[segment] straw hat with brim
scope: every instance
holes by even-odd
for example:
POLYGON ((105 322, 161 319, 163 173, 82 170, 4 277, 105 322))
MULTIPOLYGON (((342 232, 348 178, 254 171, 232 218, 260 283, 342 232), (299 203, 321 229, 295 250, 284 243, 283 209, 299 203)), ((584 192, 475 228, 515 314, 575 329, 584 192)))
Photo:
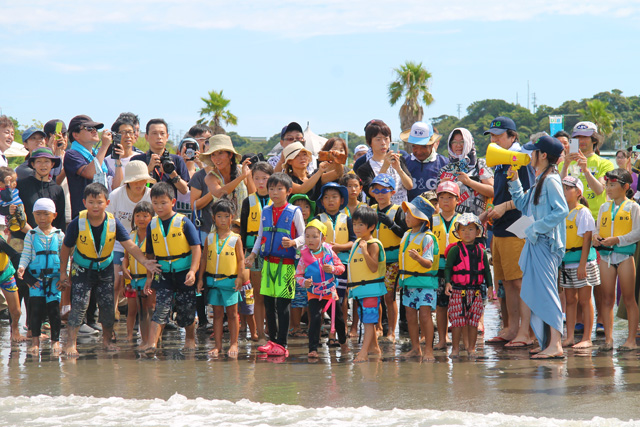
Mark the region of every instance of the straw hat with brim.
POLYGON ((35 150, 30 154, 29 159, 29 165, 33 167, 33 164, 36 158, 47 158, 51 160, 54 168, 59 167, 61 163, 61 159, 53 154, 53 153, 50 149, 45 147, 42 147, 35 150))
POLYGON ((149 175, 147 165, 142 161, 138 160, 134 160, 128 162, 124 169, 124 175, 123 184, 140 181, 145 181, 155 183, 155 179, 151 178, 149 175))
POLYGON ((221 151, 226 151, 234 154, 238 163, 241 159, 241 156, 236 150, 233 145, 231 138, 227 135, 221 134, 212 136, 209 140, 209 146, 208 150, 204 153, 200 154, 200 158, 203 163, 209 166, 215 166, 211 160, 211 156, 214 152, 221 151))
POLYGON ((297 141, 286 146, 283 150, 282 155, 284 159, 285 164, 290 160, 294 159, 300 152, 305 151, 311 156, 312 155, 311 151, 306 148, 301 142, 297 141))

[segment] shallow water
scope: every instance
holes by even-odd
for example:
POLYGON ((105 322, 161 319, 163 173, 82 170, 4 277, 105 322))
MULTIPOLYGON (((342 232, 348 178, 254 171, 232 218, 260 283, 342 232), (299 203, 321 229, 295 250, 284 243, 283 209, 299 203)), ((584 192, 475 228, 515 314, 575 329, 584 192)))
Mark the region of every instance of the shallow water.
MULTIPOLYGON (((145 420, 141 425, 202 425, 214 418, 233 424, 257 425, 264 420, 270 425, 295 425, 306 423, 401 425, 508 425, 517 424, 556 425, 559 419, 591 420, 587 425, 619 425, 618 421, 604 421, 601 417, 626 421, 640 418, 637 398, 640 387, 640 361, 636 352, 625 353, 569 350, 566 360, 534 361, 529 359, 528 350, 511 350, 479 343, 480 358, 473 362, 464 357, 453 361, 443 352, 436 353, 436 364, 401 359, 400 354, 409 349, 408 341, 383 345, 384 357, 361 364, 352 364, 352 356, 322 347, 320 360, 313 364, 306 359, 307 343, 302 338, 290 342, 291 356, 283 363, 258 358, 251 343, 242 340, 239 360, 207 358, 207 352, 213 344, 206 336, 199 337, 198 351, 190 354, 181 352, 180 333, 166 333, 162 351, 152 358, 138 353, 132 344, 121 343, 121 352, 104 353, 95 338, 84 339, 79 347, 81 356, 78 360, 52 356, 45 342, 40 357, 27 356, 25 344, 10 346, 7 323, 0 325, 0 425, 104 425, 110 419, 114 425, 128 425, 117 408, 130 417, 138 415, 145 420), (546 420, 514 418, 507 415, 550 418, 546 420), (56 399, 38 395, 57 396, 76 396, 56 399), (267 404, 300 405, 275 407, 267 404), (325 407, 359 409, 320 409, 325 407)), ((497 329, 498 319, 496 305, 488 305, 486 318, 488 339, 497 329)), ((615 343, 623 343, 626 332, 626 322, 617 321, 615 343)), ((117 329, 120 336, 124 336, 125 323, 120 322, 117 329)), ((358 347, 355 338, 351 347, 358 347)))

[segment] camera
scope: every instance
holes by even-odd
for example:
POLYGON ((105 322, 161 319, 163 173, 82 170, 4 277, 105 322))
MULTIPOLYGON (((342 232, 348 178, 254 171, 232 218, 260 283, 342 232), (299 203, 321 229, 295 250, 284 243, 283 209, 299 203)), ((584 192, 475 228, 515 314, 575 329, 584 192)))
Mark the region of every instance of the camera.
POLYGON ((169 151, 165 149, 165 150, 161 156, 160 159, 164 173, 169 174, 173 173, 176 169, 175 165, 172 160, 169 151))
POLYGON ((185 149, 186 147, 185 154, 188 160, 194 160, 196 156, 196 152, 198 151, 198 144, 193 142, 186 142, 184 145, 185 149))
POLYGON ((113 138, 112 149, 111 158, 115 160, 119 159, 120 155, 114 150, 117 148, 121 148, 121 143, 122 135, 118 133, 113 133, 113 138))
POLYGON ((260 153, 250 158, 250 161, 251 165, 255 165, 257 163, 261 161, 265 161, 265 159, 262 153, 260 153))

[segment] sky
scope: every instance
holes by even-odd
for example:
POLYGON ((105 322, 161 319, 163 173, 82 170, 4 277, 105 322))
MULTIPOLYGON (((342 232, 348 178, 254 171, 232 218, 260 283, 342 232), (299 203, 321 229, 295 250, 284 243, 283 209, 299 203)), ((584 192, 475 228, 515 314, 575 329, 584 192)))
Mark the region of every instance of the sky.
POLYGON ((269 137, 294 120, 320 134, 347 130, 361 135, 366 122, 374 118, 388 122, 395 138, 399 132, 398 106, 388 105, 388 84, 394 80, 394 69, 409 60, 419 62, 433 75, 430 86, 435 102, 425 110, 425 119, 446 114, 457 115, 460 103, 463 116, 470 103, 485 99, 501 99, 527 106, 527 83, 538 104, 558 107, 564 100, 588 98, 599 92, 618 88, 627 96, 640 94, 638 42, 640 34, 640 1, 530 0, 519 2, 496 2, 480 0, 348 0, 284 0, 258 1, 176 0, 98 1, 0 0, 0 110, 25 125, 58 117, 67 123, 76 114, 85 114, 110 126, 121 111, 132 111, 139 115, 143 126, 150 118, 166 118, 172 135, 182 135, 197 120, 208 90, 223 90, 230 103, 228 109, 238 117, 238 125, 225 127, 244 136, 269 137))

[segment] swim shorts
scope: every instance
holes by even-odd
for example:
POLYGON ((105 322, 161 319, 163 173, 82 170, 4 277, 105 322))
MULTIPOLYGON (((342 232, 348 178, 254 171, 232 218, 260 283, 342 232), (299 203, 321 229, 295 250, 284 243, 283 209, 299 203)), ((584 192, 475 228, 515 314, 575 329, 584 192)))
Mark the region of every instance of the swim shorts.
POLYGON ((404 306, 417 310, 421 307, 429 307, 433 310, 436 310, 437 292, 435 289, 416 288, 404 288, 403 293, 402 302, 404 306))
POLYGON ((295 267, 293 264, 273 263, 265 260, 263 266, 262 272, 260 294, 266 296, 277 298, 293 299, 295 295, 295 267))
POLYGON ((385 282, 385 286, 388 292, 393 292, 396 288, 397 280, 398 282, 399 262, 389 263, 386 266, 385 279, 384 277, 385 282))
POLYGON ((15 278, 11 277, 12 278, 8 281, 0 284, 0 288, 4 291, 9 292, 15 292, 18 290, 15 278))
POLYGON ((291 304, 291 308, 302 308, 307 307, 308 303, 307 296, 307 289, 303 286, 301 286, 296 283, 296 289, 295 296, 291 304))
POLYGON ((254 291, 251 283, 249 283, 244 285, 240 292, 241 296, 241 300, 238 305, 238 313, 242 315, 254 315, 254 306, 255 302, 254 295, 254 291))
POLYGON ((477 327, 484 310, 484 307, 480 291, 466 291, 465 297, 462 297, 462 290, 453 289, 451 295, 448 310, 449 319, 451 323, 451 327, 459 327, 468 326, 477 327), (470 306, 466 305, 471 302, 470 306))
POLYGON ((380 297, 367 297, 358 300, 358 306, 360 318, 361 322, 367 324, 377 324, 379 320, 379 313, 380 297))

